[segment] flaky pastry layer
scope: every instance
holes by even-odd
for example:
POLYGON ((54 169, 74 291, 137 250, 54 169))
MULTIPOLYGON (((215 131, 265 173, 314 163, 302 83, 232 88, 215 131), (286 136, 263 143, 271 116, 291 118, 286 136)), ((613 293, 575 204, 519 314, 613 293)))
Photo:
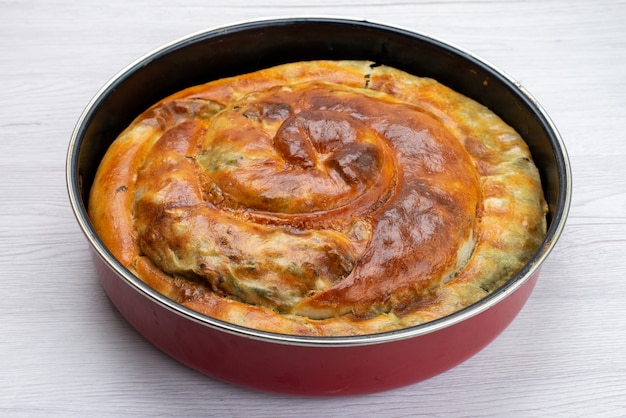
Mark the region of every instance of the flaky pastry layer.
POLYGON ((143 113, 115 140, 101 162, 91 190, 88 212, 98 236, 123 265, 158 292, 196 311, 227 322, 271 332, 300 335, 360 335, 395 330, 441 318, 479 300, 507 281, 531 258, 545 236, 547 210, 538 172, 522 137, 484 106, 432 80, 364 61, 313 61, 287 64, 192 87, 165 98, 143 113))

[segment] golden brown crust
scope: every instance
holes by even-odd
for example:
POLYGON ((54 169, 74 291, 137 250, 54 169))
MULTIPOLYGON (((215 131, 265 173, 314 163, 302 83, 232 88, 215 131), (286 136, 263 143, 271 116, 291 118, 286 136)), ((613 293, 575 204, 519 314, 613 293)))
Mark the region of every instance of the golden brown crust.
POLYGON ((159 102, 138 117, 113 144, 100 165, 90 194, 89 214, 102 241, 123 264, 154 289, 191 309, 227 322, 273 332, 302 335, 356 335, 393 330, 433 320, 476 302, 512 276, 532 255, 545 235, 545 204, 537 170, 521 137, 488 109, 431 79, 419 78, 388 67, 357 61, 318 61, 287 64, 186 89, 159 102))

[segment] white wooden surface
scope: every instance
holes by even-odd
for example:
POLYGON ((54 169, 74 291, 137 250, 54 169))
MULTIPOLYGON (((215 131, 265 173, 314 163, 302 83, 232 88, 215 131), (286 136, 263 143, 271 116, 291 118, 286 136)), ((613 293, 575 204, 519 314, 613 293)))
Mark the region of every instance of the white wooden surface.
POLYGON ((0 415, 7 416, 431 416, 519 416, 523 417, 626 416, 626 261, 626 3, 622 1, 447 1, 321 0, 211 1, 201 0, 157 1, 0 1, 0 332, 0 415), (520 81, 546 108, 563 135, 571 157, 575 183, 573 204, 567 228, 544 268, 535 292, 517 319, 494 343, 465 363, 428 381, 380 394, 340 399, 301 399, 256 392, 215 381, 178 364, 143 340, 114 310, 99 285, 88 254, 88 247, 70 211, 64 181, 65 155, 69 137, 78 116, 93 94, 115 73, 136 58, 169 41, 198 30, 254 18, 288 15, 324 15, 362 17, 428 33, 475 52, 520 81))

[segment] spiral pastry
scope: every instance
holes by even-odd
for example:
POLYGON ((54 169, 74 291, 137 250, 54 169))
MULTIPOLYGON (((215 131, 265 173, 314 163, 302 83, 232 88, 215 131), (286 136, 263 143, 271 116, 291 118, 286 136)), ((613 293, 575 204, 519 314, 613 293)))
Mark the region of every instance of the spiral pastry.
POLYGON ((382 332, 414 325, 442 317, 477 301, 511 277, 532 255, 544 237, 546 208, 538 173, 522 138, 488 109, 430 79, 416 77, 392 68, 359 61, 313 61, 288 64, 192 87, 162 100, 140 115, 114 142, 103 159, 91 189, 89 213, 97 233, 122 264, 156 290, 193 310, 224 321, 272 332, 302 335, 350 335, 382 332))

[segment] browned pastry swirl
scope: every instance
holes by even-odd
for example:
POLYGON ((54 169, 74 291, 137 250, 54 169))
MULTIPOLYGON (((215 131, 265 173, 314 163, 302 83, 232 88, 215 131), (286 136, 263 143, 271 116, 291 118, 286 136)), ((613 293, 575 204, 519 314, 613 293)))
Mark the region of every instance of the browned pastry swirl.
POLYGON ((94 182, 89 208, 97 232, 120 261, 156 290, 193 309, 216 318, 254 328, 283 333, 323 335, 363 334, 400 328, 442 316, 477 300, 520 268, 539 243, 545 230, 545 209, 539 179, 525 144, 518 135, 488 110, 433 81, 362 62, 311 62, 289 64, 188 89, 156 104, 133 122, 108 151, 94 182), (509 228, 514 237, 503 237, 502 227, 509 228))

